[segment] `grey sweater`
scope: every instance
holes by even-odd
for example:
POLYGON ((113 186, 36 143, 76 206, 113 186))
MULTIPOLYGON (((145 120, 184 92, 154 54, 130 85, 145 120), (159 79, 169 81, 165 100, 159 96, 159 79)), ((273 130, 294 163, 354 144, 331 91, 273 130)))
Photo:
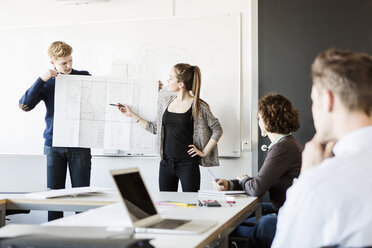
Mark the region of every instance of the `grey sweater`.
POLYGON ((303 148, 295 139, 293 136, 288 136, 283 138, 277 143, 271 147, 263 164, 259 172, 256 177, 249 177, 242 180, 240 185, 238 180, 231 180, 234 184, 233 190, 244 189, 248 195, 257 196, 263 196, 267 190, 269 192, 271 201, 275 209, 279 209, 284 204, 286 197, 286 190, 292 185, 293 179, 298 177, 301 169, 301 156, 303 148))
MULTIPOLYGON (((211 138, 217 141, 219 140, 223 133, 222 128, 217 118, 215 118, 210 109, 207 103, 201 100, 199 110, 198 119, 196 123, 194 121, 194 127, 193 140, 194 144, 199 150, 203 150, 203 149, 211 138)), ((166 109, 176 96, 168 96, 161 99, 158 104, 157 115, 157 119, 153 122, 149 121, 146 130, 156 135, 156 146, 158 154, 162 160, 163 158, 164 127, 162 125, 162 118, 163 114, 166 109)), ((201 159, 201 165, 206 167, 215 166, 219 166, 218 148, 217 149, 217 144, 211 151, 208 155, 201 159)))

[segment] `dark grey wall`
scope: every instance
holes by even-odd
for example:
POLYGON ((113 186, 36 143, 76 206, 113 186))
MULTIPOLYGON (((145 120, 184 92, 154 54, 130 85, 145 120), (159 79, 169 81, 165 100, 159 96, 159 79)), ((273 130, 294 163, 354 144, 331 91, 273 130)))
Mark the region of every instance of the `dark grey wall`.
MULTIPOLYGON (((258 31, 259 53, 259 98, 270 92, 277 92, 288 98, 300 112, 301 118, 301 128, 294 135, 303 146, 316 133, 312 121, 310 92, 312 84, 310 74, 311 63, 319 52, 332 47, 357 51, 372 54, 372 0, 258 0, 258 31)), ((267 153, 260 151, 258 164, 260 168, 267 153)), ((269 140, 260 136, 259 141, 259 148, 263 144, 270 144, 269 140)))

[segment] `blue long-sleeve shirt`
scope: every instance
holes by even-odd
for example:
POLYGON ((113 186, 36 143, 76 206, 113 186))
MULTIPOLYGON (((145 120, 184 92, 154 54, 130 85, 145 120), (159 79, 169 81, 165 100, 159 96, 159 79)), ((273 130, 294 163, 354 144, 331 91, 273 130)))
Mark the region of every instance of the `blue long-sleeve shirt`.
MULTIPOLYGON (((43 136, 45 140, 45 146, 52 146, 53 136, 53 131, 54 109, 55 85, 55 78, 52 78, 45 82, 39 77, 31 87, 24 94, 19 101, 19 106, 25 111, 29 111, 33 109, 40 101, 44 101, 46 108, 46 113, 45 117, 46 127, 43 136)), ((88 71, 79 71, 72 69, 71 75, 90 75, 88 71)))

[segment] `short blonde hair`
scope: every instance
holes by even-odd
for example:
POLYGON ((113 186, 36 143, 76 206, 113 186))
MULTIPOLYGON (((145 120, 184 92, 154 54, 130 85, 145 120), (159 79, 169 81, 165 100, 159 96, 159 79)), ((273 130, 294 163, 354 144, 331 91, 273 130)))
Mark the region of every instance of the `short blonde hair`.
POLYGON ((353 111, 357 110, 362 111, 368 116, 372 116, 372 56, 362 53, 358 53, 350 51, 336 49, 332 48, 320 53, 316 58, 312 66, 312 72, 313 84, 317 84, 331 91, 335 94, 339 96, 342 103, 348 110, 353 111))
POLYGON ((55 41, 49 46, 48 50, 48 54, 51 59, 56 59, 62 57, 70 56, 73 50, 71 46, 66 43, 62 41, 55 41))

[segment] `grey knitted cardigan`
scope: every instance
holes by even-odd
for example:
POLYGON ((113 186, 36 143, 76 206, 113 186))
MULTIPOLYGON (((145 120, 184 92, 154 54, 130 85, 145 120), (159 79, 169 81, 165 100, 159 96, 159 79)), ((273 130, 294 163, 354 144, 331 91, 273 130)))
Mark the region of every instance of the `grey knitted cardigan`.
MULTIPOLYGON (((199 110, 198 119, 197 123, 194 122, 193 144, 198 148, 201 152, 211 138, 217 141, 219 140, 223 133, 222 128, 218 120, 212 113, 207 103, 201 100, 199 110)), ((163 150, 164 132, 164 128, 162 125, 162 118, 163 114, 166 109, 176 96, 166 96, 161 99, 158 104, 157 117, 153 123, 149 121, 147 125, 146 130, 156 135, 156 147, 159 157, 163 160, 163 150), (160 130, 157 129, 161 126, 160 130)), ((210 151, 208 155, 201 159, 201 166, 209 167, 212 166, 219 166, 218 150, 217 145, 210 151)))

